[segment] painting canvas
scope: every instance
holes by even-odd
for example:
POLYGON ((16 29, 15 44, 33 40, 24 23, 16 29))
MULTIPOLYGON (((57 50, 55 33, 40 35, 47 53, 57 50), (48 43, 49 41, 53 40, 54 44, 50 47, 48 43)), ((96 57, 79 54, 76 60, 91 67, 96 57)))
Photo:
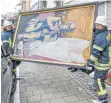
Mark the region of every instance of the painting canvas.
POLYGON ((94 20, 95 12, 95 4, 89 4, 91 5, 86 5, 66 7, 56 9, 37 11, 21 13, 19 16, 18 25, 15 33, 14 44, 14 53, 13 58, 17 59, 34 61, 41 62, 51 63, 71 65, 81 65, 79 66, 85 65, 86 62, 89 57, 92 39, 93 24, 94 20))

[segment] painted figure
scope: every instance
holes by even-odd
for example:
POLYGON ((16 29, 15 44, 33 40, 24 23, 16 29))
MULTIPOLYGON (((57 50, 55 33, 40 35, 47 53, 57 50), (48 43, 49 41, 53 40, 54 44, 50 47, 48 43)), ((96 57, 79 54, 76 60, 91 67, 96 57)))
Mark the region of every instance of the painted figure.
POLYGON ((17 36, 25 38, 24 39, 24 41, 37 40, 44 42, 49 41, 49 42, 57 40, 60 36, 61 38, 61 33, 64 32, 69 32, 74 31, 75 27, 75 23, 73 22, 69 22, 63 25, 62 26, 61 19, 60 17, 48 17, 48 18, 42 21, 38 21, 36 18, 31 20, 28 24, 28 25, 26 29, 26 34, 20 35, 20 34, 17 36))

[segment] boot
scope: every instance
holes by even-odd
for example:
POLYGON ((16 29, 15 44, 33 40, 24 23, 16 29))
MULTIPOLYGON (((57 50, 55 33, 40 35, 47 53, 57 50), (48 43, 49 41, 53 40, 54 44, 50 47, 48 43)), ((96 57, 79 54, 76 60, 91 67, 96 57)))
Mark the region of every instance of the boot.
POLYGON ((92 103, 103 103, 101 101, 97 100, 92 100, 92 103))
POLYGON ((93 100, 92 103, 108 103, 108 101, 106 100, 98 101, 100 100, 93 100))
POLYGON ((73 68, 73 67, 69 67, 68 70, 74 69, 73 68))
POLYGON ((77 68, 74 68, 70 71, 73 72, 77 71, 77 68))

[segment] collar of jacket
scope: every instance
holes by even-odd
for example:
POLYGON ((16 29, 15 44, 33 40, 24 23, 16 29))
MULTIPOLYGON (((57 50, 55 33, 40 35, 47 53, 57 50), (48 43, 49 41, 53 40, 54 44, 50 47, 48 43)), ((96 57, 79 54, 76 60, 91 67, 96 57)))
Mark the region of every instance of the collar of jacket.
POLYGON ((107 28, 102 28, 104 29, 95 29, 94 34, 96 35, 101 33, 102 32, 108 31, 105 29, 107 28))
POLYGON ((3 32, 10 33, 11 32, 12 34, 12 30, 8 30, 10 31, 5 31, 3 32))

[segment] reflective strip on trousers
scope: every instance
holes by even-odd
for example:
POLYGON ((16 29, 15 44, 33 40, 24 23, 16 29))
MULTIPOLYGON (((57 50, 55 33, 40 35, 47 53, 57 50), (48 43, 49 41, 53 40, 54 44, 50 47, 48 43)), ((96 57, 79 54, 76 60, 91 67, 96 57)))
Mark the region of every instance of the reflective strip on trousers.
POLYGON ((97 92, 98 96, 106 95, 108 93, 106 89, 104 90, 102 86, 101 81, 100 79, 97 79, 99 88, 100 90, 101 91, 97 92))
POLYGON ((109 67, 109 64, 103 64, 96 62, 95 65, 101 67, 109 67))
POLYGON ((98 70, 106 70, 110 69, 110 66, 104 67, 106 66, 102 67, 95 65, 94 67, 98 70))

